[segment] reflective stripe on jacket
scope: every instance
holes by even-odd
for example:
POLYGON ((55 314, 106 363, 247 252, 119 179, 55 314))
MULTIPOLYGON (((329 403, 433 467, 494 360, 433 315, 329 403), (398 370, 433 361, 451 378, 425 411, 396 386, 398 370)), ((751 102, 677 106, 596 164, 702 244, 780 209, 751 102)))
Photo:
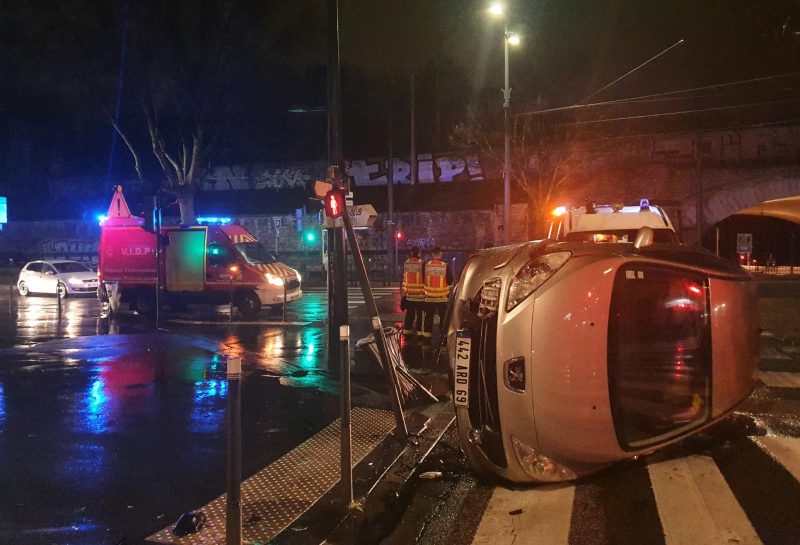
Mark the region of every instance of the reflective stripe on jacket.
POLYGON ((403 264, 403 287, 406 291, 407 300, 418 301, 425 301, 425 287, 423 281, 424 261, 418 257, 411 257, 403 264))
POLYGON ((447 302, 449 295, 449 286, 447 280, 447 263, 437 259, 432 259, 425 264, 425 300, 431 302, 447 302))

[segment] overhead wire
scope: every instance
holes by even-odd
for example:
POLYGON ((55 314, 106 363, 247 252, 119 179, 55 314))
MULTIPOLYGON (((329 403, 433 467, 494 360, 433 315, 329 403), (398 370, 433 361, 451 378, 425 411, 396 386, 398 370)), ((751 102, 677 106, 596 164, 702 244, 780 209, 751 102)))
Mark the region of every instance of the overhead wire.
MULTIPOLYGON (((790 77, 800 76, 800 71, 788 73, 748 79, 681 90, 670 91, 612 100, 585 104, 581 104, 537 110, 516 114, 515 117, 533 116, 556 112, 592 108, 609 105, 630 103, 644 100, 673 95, 689 93, 716 88, 740 85, 790 77)), ((700 95, 685 98, 702 98, 709 95, 700 95)))
POLYGON ((617 121, 622 121, 679 115, 736 109, 791 102, 798 102, 799 98, 793 98, 789 99, 785 99, 769 101, 764 101, 745 104, 687 110, 630 116, 595 120, 579 121, 561 124, 564 125, 583 125, 596 124, 617 121))

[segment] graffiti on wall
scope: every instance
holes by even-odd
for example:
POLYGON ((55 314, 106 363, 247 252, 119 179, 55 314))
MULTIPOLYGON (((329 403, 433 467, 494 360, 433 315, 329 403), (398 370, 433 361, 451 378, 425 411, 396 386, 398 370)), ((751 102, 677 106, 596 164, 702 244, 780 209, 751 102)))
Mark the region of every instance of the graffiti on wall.
POLYGON ((40 242, 40 248, 43 259, 66 259, 96 264, 98 253, 99 240, 71 239, 45 239, 40 242))
MULTIPOLYGON (((417 154, 417 179, 419 183, 447 183, 457 181, 482 181, 486 178, 478 154, 464 154, 450 153, 438 155, 427 154, 417 154)), ((345 169, 355 186, 386 185, 388 181, 388 160, 383 157, 373 159, 357 159, 349 161, 345 169)), ((411 184, 411 163, 406 159, 393 158, 393 183, 411 184)))
POLYGON ((280 189, 303 188, 310 181, 324 177, 325 165, 321 162, 311 162, 302 164, 289 166, 267 165, 237 165, 214 168, 201 185, 201 190, 212 191, 280 189))
POLYGON ((416 246, 423 250, 428 250, 432 249, 436 247, 436 242, 433 236, 430 236, 411 239, 407 239, 405 243, 406 248, 410 248, 416 246))

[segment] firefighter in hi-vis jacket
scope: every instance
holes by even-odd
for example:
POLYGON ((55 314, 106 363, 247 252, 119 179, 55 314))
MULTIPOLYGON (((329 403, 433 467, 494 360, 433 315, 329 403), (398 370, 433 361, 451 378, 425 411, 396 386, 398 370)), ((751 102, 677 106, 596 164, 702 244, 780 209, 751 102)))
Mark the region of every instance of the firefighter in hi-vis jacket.
POLYGON ((406 297, 406 313, 402 333, 406 335, 423 335, 423 314, 426 296, 424 282, 424 273, 425 263, 420 257, 420 250, 419 246, 412 246, 411 255, 405 262, 403 266, 402 287, 402 295, 406 297))
POLYGON ((453 276, 451 268, 442 259, 442 249, 436 246, 432 253, 432 259, 425 263, 424 272, 425 308, 425 314, 423 336, 425 340, 431 339, 432 335, 434 314, 439 314, 439 328, 442 328, 451 286, 453 282, 453 276))

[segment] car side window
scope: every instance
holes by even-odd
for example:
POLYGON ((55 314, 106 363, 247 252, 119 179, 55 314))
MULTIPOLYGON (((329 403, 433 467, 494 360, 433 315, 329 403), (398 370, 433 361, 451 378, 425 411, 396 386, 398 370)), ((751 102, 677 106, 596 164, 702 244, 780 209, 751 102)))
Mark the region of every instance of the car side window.
POLYGON ((208 265, 215 267, 226 267, 231 261, 231 253, 228 247, 222 244, 216 243, 211 243, 208 247, 208 265))
POLYGON ((27 266, 26 270, 30 272, 37 273, 41 273, 42 271, 42 263, 40 262, 34 262, 36 263, 31 263, 27 266))
POLYGON ((53 267, 48 264, 44 263, 42 263, 42 272, 45 274, 54 275, 57 273, 56 272, 53 267))

